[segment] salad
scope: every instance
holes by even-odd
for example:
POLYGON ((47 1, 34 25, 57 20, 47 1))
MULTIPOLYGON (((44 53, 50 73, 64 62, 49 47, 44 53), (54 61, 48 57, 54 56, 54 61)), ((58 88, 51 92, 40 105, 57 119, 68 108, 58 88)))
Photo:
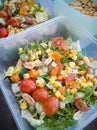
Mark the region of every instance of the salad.
POLYGON ((12 82, 11 88, 15 96, 20 108, 21 112, 21 116, 24 118, 33 126, 38 130, 63 130, 69 126, 76 125, 79 119, 82 117, 83 113, 88 111, 91 107, 97 103, 97 72, 95 69, 95 65, 96 61, 91 57, 85 56, 87 55, 83 55, 80 46, 80 41, 75 42, 74 43, 70 37, 66 39, 60 36, 58 36, 50 39, 39 42, 35 42, 33 41, 23 48, 19 48, 18 55, 19 53, 19 58, 15 66, 10 66, 5 73, 5 78, 7 78, 12 82))
POLYGON ((0 38, 4 38, 9 36, 10 35, 20 32, 28 28, 29 27, 34 26, 38 24, 48 20, 50 17, 50 16, 49 12, 45 9, 38 3, 34 2, 34 0, 5 0, 5 2, 1 4, 0 5, 0 38))

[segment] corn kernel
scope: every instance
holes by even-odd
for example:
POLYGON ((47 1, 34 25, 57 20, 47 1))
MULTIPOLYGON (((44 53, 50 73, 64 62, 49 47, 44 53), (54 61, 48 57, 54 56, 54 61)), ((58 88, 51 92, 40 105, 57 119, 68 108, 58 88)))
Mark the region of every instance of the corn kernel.
POLYGON ((70 62, 69 65, 72 69, 73 68, 75 67, 75 62, 70 62))
POLYGON ((55 95, 58 99, 61 95, 60 91, 56 91, 55 94, 55 95))
POLYGON ((25 73, 23 76, 24 79, 29 79, 30 78, 30 74, 29 73, 25 73))
POLYGON ((86 79, 88 80, 89 79, 93 79, 94 77, 94 75, 90 74, 86 74, 86 79))
POLYGON ((51 76, 50 81, 52 84, 54 83, 57 78, 56 76, 51 76))
POLYGON ((33 11, 29 11, 29 14, 33 14, 33 11))
POLYGON ((44 8, 42 7, 38 10, 40 10, 40 12, 44 12, 44 8))
POLYGON ((59 99, 63 101, 64 99, 65 101, 65 97, 62 95, 61 94, 59 98, 61 98, 59 99))
POLYGON ((26 102, 22 102, 20 105, 20 108, 24 110, 27 109, 28 106, 26 102))
POLYGON ((41 70, 37 70, 37 71, 39 75, 42 74, 42 70, 40 69, 41 70))
POLYGON ((73 56, 74 55, 70 53, 68 56, 68 57, 72 58, 73 56))
POLYGON ((18 74, 19 73, 19 69, 15 69, 13 73, 16 74, 18 74))
POLYGON ((81 59, 78 63, 78 65, 83 65, 84 63, 81 59))
POLYGON ((24 49, 20 48, 18 49, 19 53, 22 53, 24 51, 22 50, 24 49))
POLYGON ((94 91, 93 95, 96 96, 97 96, 97 91, 94 91))
POLYGON ((74 94, 78 91, 76 90, 78 89, 74 88, 72 90, 71 88, 71 93, 74 94))
POLYGON ((79 71, 79 75, 84 75, 85 73, 85 71, 79 71))

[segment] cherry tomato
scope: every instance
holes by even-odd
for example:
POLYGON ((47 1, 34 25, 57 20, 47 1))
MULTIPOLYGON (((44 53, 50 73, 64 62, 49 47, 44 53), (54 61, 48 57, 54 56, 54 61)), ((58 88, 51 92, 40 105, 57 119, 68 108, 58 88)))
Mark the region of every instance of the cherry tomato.
POLYGON ((30 94, 31 93, 34 91, 35 91, 36 87, 35 81, 34 80, 26 79, 24 80, 22 80, 20 84, 20 88, 21 92, 30 94))
POLYGON ((12 25, 14 27, 19 27, 20 25, 20 21, 16 19, 12 19, 12 18, 8 20, 7 21, 7 25, 12 25))
POLYGON ((45 102, 48 97, 48 93, 49 94, 47 89, 43 88, 39 88, 37 89, 33 92, 32 97, 33 97, 35 101, 40 102, 45 102))
POLYGON ((59 106, 59 99, 58 98, 54 96, 52 96, 48 97, 48 98, 45 102, 43 108, 44 106, 44 111, 47 116, 54 116, 52 115, 56 114, 57 110, 58 112, 59 106))
POLYGON ((89 108, 86 103, 86 102, 81 99, 82 98, 77 98, 76 100, 75 98, 74 105, 78 110, 84 111, 88 111, 89 109, 89 108))
POLYGON ((2 38, 7 37, 9 33, 7 29, 5 28, 0 28, 0 38, 2 38))
POLYGON ((54 37, 56 38, 52 38, 52 44, 55 48, 59 48, 60 46, 64 44, 64 38, 62 37, 54 37))
POLYGON ((52 39, 52 44, 55 48, 59 48, 61 52, 62 51, 67 51, 68 49, 66 45, 65 44, 64 38, 62 37, 56 37, 52 39))

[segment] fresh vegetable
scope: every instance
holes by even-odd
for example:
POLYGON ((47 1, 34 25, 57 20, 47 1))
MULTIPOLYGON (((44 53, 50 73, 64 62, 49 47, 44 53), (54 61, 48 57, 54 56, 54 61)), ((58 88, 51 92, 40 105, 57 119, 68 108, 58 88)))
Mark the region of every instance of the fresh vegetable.
POLYGON ((45 101, 44 106, 44 110, 47 116, 52 116, 58 111, 59 107, 59 99, 54 96, 51 96, 45 101))
POLYGON ((8 31, 6 28, 0 28, 0 38, 2 38, 7 37, 9 32, 8 31))
POLYGON ((77 98, 76 100, 75 98, 74 105, 78 110, 84 111, 88 111, 89 109, 89 108, 86 103, 87 102, 84 102, 81 98, 77 98))
POLYGON ((3 21, 0 21, 0 29, 6 28, 5 29, 6 29, 6 33, 5 30, 1 31, 4 33, 1 34, 0 32, 0 38, 4 38, 10 35, 15 34, 24 30, 28 28, 29 27, 34 26, 40 23, 47 21, 47 20, 51 18, 50 17, 49 11, 48 11, 42 7, 39 3, 34 2, 34 0, 29 0, 25 1, 25 0, 24 1, 16 0, 15 1, 11 0, 5 0, 5 1, 0 7, 0 19, 3 21))
POLYGON ((36 85, 34 80, 26 79, 27 80, 22 80, 20 84, 20 88, 21 92, 26 93, 31 93, 36 89, 36 85))
POLYGON ((37 89, 33 92, 32 96, 36 102, 45 102, 48 97, 48 90, 43 88, 39 88, 37 89))
MULTIPOLYGON (((39 42, 32 42, 28 44, 23 48, 19 48, 19 59, 15 66, 10 66, 5 74, 5 78, 9 78, 12 83, 12 90, 14 93, 19 104, 22 114, 23 118, 24 118, 33 126, 38 130, 63 130, 69 126, 76 125, 78 121, 84 114, 86 112, 91 109, 91 105, 95 105, 97 102, 97 70, 94 68, 97 68, 97 63, 94 59, 82 54, 80 46, 80 41, 75 42, 74 43, 70 37, 66 39, 60 36, 39 42)), ((35 9, 37 9, 40 7, 38 5, 34 5, 35 9)), ((24 7, 29 5, 23 4, 24 7)))

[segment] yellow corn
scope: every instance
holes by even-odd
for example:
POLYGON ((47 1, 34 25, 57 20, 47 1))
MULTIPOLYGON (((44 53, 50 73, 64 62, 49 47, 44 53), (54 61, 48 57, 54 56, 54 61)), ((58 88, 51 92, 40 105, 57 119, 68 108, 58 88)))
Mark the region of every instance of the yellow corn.
POLYGON ((97 96, 97 91, 94 91, 93 95, 96 96, 97 96))
POLYGON ((63 101, 64 99, 65 101, 65 97, 62 95, 61 94, 59 98, 61 98, 59 99, 63 101))
POLYGON ((60 91, 56 91, 55 94, 55 95, 58 99, 61 95, 60 91))
POLYGON ((22 102, 20 105, 20 108, 24 110, 25 108, 26 110, 28 106, 26 102, 22 102))
POLYGON ((54 83, 57 78, 56 76, 51 76, 50 81, 52 84, 54 83))
POLYGON ((42 70, 40 69, 38 70, 37 71, 39 75, 42 74, 42 70))
POLYGON ((90 74, 86 74, 86 79, 88 80, 89 79, 93 79, 94 77, 94 75, 90 74))
POLYGON ((19 53, 22 53, 24 51, 22 50, 24 49, 20 48, 18 49, 19 53))
POLYGON ((42 7, 38 10, 40 10, 40 12, 44 12, 44 8, 42 7))
POLYGON ((78 91, 76 90, 78 89, 74 88, 72 90, 71 88, 71 93, 74 94, 78 91))
POLYGON ((19 73, 19 69, 15 69, 13 73, 16 74, 18 74, 19 73))
POLYGON ((24 79, 29 79, 30 78, 30 74, 29 73, 25 73, 23 76, 24 79))
POLYGON ((29 11, 29 14, 33 14, 33 11, 29 11))
POLYGON ((84 75, 85 73, 85 71, 81 70, 83 71, 79 71, 79 75, 84 75))

